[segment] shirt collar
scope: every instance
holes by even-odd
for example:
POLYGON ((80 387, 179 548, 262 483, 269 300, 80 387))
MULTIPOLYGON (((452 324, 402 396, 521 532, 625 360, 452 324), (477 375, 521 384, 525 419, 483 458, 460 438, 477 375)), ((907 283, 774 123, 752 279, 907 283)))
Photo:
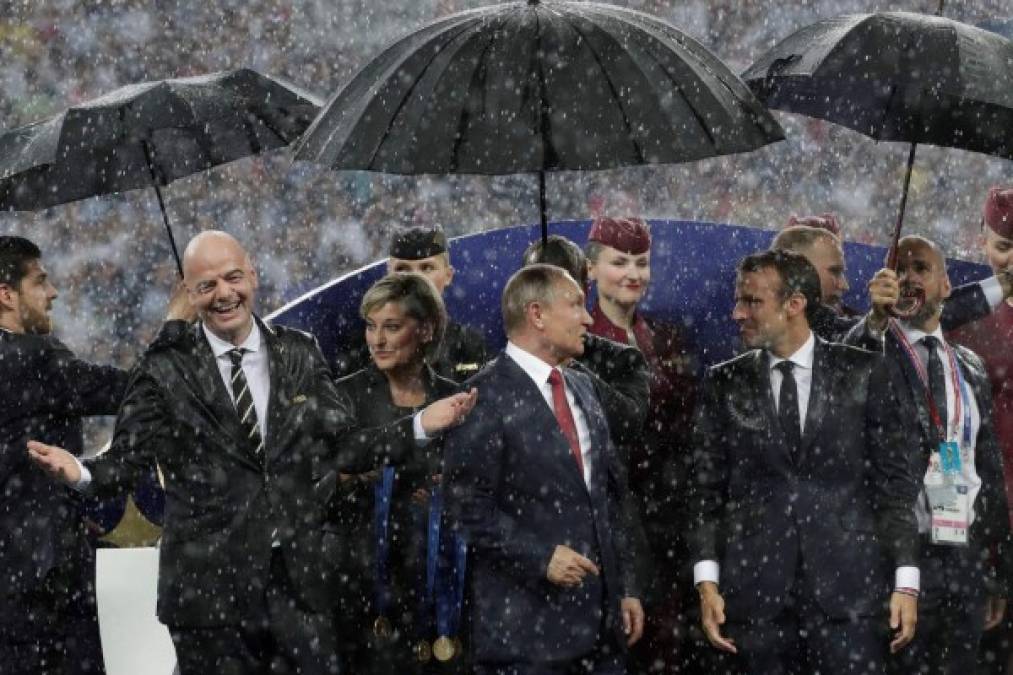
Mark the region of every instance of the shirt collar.
MULTIPOLYGON (((224 341, 201 324, 201 327, 213 351, 215 358, 219 358, 236 348, 232 343, 224 341)), ((243 349, 249 352, 255 352, 259 350, 262 342, 261 332, 255 319, 254 321, 251 332, 241 345, 237 347, 243 349)))
POLYGON ((932 336, 936 338, 940 344, 944 344, 943 332, 939 324, 934 331, 927 333, 919 329, 912 327, 904 321, 897 321, 898 325, 905 337, 911 345, 917 345, 921 340, 927 336, 932 336))
POLYGON ((507 355, 511 358, 540 386, 547 382, 553 367, 538 357, 523 349, 512 342, 508 341, 505 351, 507 355))
POLYGON ((772 352, 768 352, 769 368, 772 369, 778 364, 783 361, 790 361, 798 367, 811 370, 813 365, 815 345, 815 337, 811 330, 808 338, 798 350, 787 358, 782 358, 775 356, 772 352))

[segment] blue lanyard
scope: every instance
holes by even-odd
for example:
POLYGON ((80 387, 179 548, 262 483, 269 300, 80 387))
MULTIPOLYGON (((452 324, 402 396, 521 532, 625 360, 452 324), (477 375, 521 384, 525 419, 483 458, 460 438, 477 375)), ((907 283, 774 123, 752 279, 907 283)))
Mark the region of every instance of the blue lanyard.
POLYGON ((390 549, 390 538, 389 533, 390 515, 395 477, 395 469, 391 467, 383 468, 380 480, 375 487, 374 531, 375 541, 375 585, 374 590, 376 611, 379 616, 386 617, 390 599, 388 560, 390 549))

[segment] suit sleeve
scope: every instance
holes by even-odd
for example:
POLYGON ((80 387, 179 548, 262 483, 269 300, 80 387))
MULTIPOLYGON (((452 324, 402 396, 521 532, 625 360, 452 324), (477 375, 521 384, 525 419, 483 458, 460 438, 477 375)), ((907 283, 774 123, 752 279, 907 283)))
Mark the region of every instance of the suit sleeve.
POLYGON ((454 528, 462 532, 471 550, 487 559, 492 560, 506 571, 524 580, 539 580, 544 578, 556 544, 540 540, 499 503, 497 490, 503 476, 505 447, 501 416, 481 390, 477 404, 463 424, 450 432, 445 438, 444 452, 447 508, 454 528))
POLYGON ((979 283, 975 282, 957 287, 952 291, 950 296, 943 305, 940 323, 944 332, 955 330, 966 324, 971 323, 987 316, 991 313, 992 309, 979 283))
POLYGON ((382 425, 368 427, 358 426, 358 408, 355 398, 347 385, 339 381, 334 386, 338 398, 346 408, 348 420, 346 429, 342 434, 338 443, 337 467, 340 472, 353 474, 366 472, 390 464, 402 464, 412 459, 415 455, 415 444, 412 414, 382 425))
POLYGON ((721 560, 718 548, 718 531, 722 516, 728 477, 728 462, 722 440, 723 423, 720 413, 720 395, 721 375, 712 369, 705 377, 693 424, 693 464, 687 491, 688 537, 692 562, 703 560, 721 560))
POLYGON ((620 345, 602 337, 587 343, 587 348, 592 350, 587 359, 582 361, 583 370, 592 377, 605 411, 613 442, 620 445, 635 438, 641 431, 647 414, 650 388, 648 367, 640 350, 620 345))
POLYGON ((873 505, 877 520, 877 529, 880 537, 887 547, 894 566, 919 566, 918 526, 914 513, 914 507, 922 486, 924 448, 919 444, 920 434, 906 432, 904 425, 882 356, 877 355, 870 370, 865 422, 869 445, 870 486, 874 499, 873 505))
POLYGON ((39 372, 46 375, 39 380, 40 390, 37 395, 31 397, 34 412, 48 412, 69 416, 116 415, 126 389, 130 373, 116 367, 94 364, 78 358, 69 349, 56 339, 48 338, 38 366, 39 372))
POLYGON ((159 447, 171 438, 171 431, 166 412, 169 408, 160 387, 153 377, 139 367, 133 371, 118 415, 110 448, 103 454, 85 463, 92 474, 92 491, 100 498, 121 497, 130 492, 139 478, 150 474, 155 465, 159 447))
POLYGON ((867 323, 867 318, 863 318, 847 331, 841 339, 842 343, 850 346, 859 348, 868 351, 882 354, 884 351, 884 341, 882 336, 875 336, 869 329, 867 323))

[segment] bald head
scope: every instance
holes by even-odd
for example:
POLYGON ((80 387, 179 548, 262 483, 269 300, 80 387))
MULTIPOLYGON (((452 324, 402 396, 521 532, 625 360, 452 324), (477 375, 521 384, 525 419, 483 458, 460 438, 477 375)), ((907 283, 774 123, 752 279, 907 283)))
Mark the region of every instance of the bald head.
POLYGON ((926 255, 930 256, 941 271, 945 273, 947 268, 946 258, 941 248, 934 242, 924 237, 917 235, 908 235, 899 239, 898 246, 898 258, 905 256, 910 257, 919 251, 924 251, 926 255))
POLYGON ((184 279, 190 301, 205 327, 221 339, 238 346, 249 336, 253 323, 253 309, 257 284, 257 278, 248 254, 235 238, 224 232, 211 230, 200 233, 189 242, 183 256, 184 279))

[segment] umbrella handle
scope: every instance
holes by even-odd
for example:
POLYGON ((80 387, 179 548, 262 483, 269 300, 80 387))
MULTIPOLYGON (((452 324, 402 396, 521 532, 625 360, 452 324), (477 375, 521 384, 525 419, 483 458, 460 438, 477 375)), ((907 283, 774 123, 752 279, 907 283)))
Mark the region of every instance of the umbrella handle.
POLYGON ((151 177, 152 185, 155 191, 166 231, 168 236, 180 279, 183 279, 183 270, 180 257, 178 250, 168 217, 152 157, 151 148, 146 139, 141 141, 147 166, 151 177))
POLYGON ((902 193, 898 214, 891 241, 891 245, 887 256, 886 267, 890 269, 896 270, 897 264, 897 249, 902 230, 913 166, 915 158, 917 143, 911 143, 903 184, 902 193))

